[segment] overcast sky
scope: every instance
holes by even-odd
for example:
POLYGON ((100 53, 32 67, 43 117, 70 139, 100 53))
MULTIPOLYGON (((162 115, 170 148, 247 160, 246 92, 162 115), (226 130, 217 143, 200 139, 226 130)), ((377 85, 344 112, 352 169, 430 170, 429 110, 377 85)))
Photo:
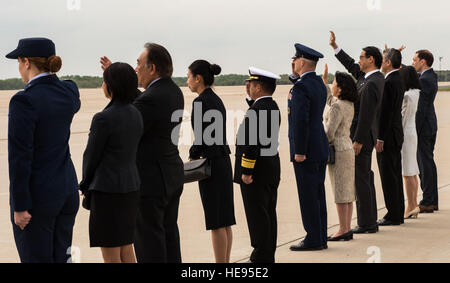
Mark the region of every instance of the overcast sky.
POLYGON ((16 48, 19 39, 26 37, 49 37, 55 42, 57 53, 63 60, 61 75, 75 74, 102 76, 98 61, 100 56, 107 55, 114 61, 128 62, 134 67, 145 42, 154 42, 164 45, 172 55, 174 63, 174 76, 185 76, 187 66, 196 59, 205 59, 222 66, 224 74, 234 73, 245 74, 251 65, 281 74, 290 72, 290 64, 296 42, 312 47, 326 55, 318 67, 321 74, 325 62, 329 64, 330 71, 343 70, 334 55, 332 48, 328 45, 330 28, 336 32, 338 44, 354 57, 358 57, 362 47, 369 45, 397 47, 404 44, 408 47, 403 53, 405 63, 410 64, 415 51, 426 47, 435 54, 435 69, 439 69, 438 57, 443 56, 442 69, 450 69, 450 1, 446 0, 268 0, 99 0, 69 0, 74 3, 81 2, 81 10, 69 9, 67 0, 0 0, 0 79, 18 77, 17 61, 5 59, 4 55, 16 48))

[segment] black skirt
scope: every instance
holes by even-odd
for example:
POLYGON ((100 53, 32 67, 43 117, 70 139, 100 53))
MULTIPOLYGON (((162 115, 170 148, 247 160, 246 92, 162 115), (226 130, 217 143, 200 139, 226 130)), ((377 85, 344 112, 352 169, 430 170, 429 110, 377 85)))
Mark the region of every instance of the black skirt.
POLYGON ((136 220, 138 209, 139 191, 128 193, 106 193, 98 191, 91 191, 91 206, 89 224, 90 247, 101 247, 110 248, 133 244, 134 242, 136 220))
POLYGON ((205 180, 199 181, 199 186, 201 198, 204 210, 206 227, 207 230, 213 230, 234 225, 236 224, 234 210, 233 186, 231 161, 229 155, 226 156, 210 159, 211 165, 211 177, 205 180))

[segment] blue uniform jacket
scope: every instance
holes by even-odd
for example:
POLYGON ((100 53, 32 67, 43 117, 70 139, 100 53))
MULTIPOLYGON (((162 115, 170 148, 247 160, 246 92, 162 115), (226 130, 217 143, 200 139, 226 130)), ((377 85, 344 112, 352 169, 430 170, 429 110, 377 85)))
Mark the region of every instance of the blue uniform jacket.
POLYGON ((306 155, 306 162, 311 161, 309 162, 327 161, 329 153, 329 147, 328 140, 325 133, 323 123, 323 114, 326 103, 327 93, 326 88, 322 80, 315 72, 305 74, 300 80, 291 80, 295 83, 288 99, 288 110, 289 132, 290 150, 291 162, 295 161, 294 154, 306 155))
POLYGON ((75 83, 71 81, 60 81, 56 75, 50 75, 35 79, 26 86, 24 90, 17 93, 11 99, 9 107, 8 140, 9 173, 10 181, 10 204, 13 211, 24 211, 64 200, 68 196, 77 192, 78 184, 75 170, 71 158, 69 148, 70 128, 74 114, 80 109, 79 91, 75 83))

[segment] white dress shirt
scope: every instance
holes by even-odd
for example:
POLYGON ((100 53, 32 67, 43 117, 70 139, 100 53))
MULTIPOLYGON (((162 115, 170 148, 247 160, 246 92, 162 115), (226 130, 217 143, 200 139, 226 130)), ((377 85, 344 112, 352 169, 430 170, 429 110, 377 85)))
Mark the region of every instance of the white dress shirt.
POLYGON ((32 81, 45 76, 49 76, 51 74, 48 72, 43 72, 45 73, 41 73, 37 75, 31 79, 30 79, 28 83, 29 85, 32 81))

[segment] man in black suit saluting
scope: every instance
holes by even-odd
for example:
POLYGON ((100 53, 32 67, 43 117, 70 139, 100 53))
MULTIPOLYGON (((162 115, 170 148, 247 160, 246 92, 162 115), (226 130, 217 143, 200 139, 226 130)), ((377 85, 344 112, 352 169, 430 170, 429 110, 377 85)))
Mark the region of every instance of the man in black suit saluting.
POLYGON ((377 218, 377 210, 374 180, 374 174, 371 168, 372 154, 378 134, 380 109, 384 87, 384 77, 380 71, 382 63, 382 55, 378 48, 371 46, 363 48, 358 63, 340 48, 336 44, 334 32, 331 31, 330 44, 335 51, 336 57, 344 66, 357 80, 358 93, 360 98, 359 102, 355 103, 354 117, 351 128, 351 136, 356 157, 355 160, 355 181, 357 201, 356 203, 357 209, 358 226, 354 229, 354 233, 375 233, 378 231, 377 218))
MULTIPOLYGON (((136 258, 139 263, 181 263, 179 231, 177 223, 179 202, 183 188, 184 178, 184 172, 183 163, 179 155, 178 147, 178 134, 173 134, 174 129, 180 124, 182 119, 173 123, 172 116, 175 111, 184 110, 184 98, 180 89, 171 78, 173 70, 171 55, 163 46, 152 43, 147 43, 144 50, 137 60, 136 72, 138 77, 139 85, 146 90, 136 98, 134 104, 143 116, 144 130, 137 154, 137 164, 141 180, 140 201, 137 219, 135 245, 136 258), (172 140, 173 136, 177 140, 172 140)), ((102 68, 106 67, 111 63, 107 57, 101 57, 102 68)))
POLYGON ((403 99, 405 91, 401 77, 398 71, 401 66, 402 56, 400 51, 395 49, 386 49, 383 54, 382 72, 386 73, 384 91, 382 101, 378 138, 376 147, 378 164, 382 185, 386 207, 388 212, 382 219, 378 221, 378 225, 382 226, 393 225, 399 225, 404 222, 405 201, 403 192, 401 151, 404 137, 403 132, 402 115, 401 115, 403 99))

